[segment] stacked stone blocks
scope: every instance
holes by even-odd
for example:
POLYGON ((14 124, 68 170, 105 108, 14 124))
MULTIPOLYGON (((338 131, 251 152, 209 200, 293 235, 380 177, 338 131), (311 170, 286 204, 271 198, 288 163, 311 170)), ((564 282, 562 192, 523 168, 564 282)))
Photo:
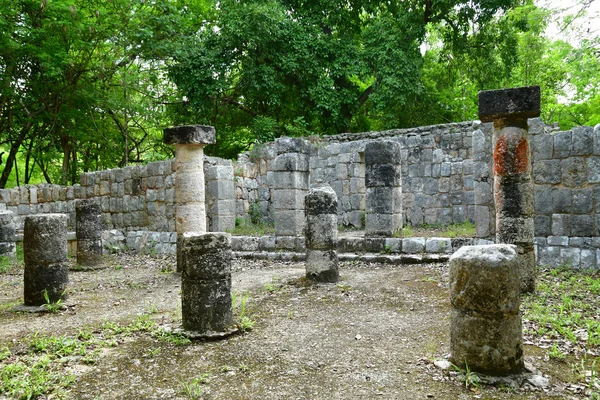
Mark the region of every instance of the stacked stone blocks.
POLYGON ((63 214, 39 214, 37 215, 29 215, 25 219, 23 249, 24 253, 24 305, 29 306, 39 306, 45 304, 47 300, 55 302, 64 297, 64 292, 68 283, 67 236, 67 216, 63 214))
POLYGON ((14 212, 5 210, 0 210, 0 257, 14 257, 16 253, 15 234, 16 232, 14 220, 14 212))
POLYGON ((102 239, 103 226, 101 208, 97 201, 90 199, 76 201, 76 227, 77 249, 77 263, 80 267, 91 268, 101 267, 103 250, 102 239))
POLYGON ((337 222, 337 196, 331 187, 325 186, 311 189, 305 197, 306 221, 306 276, 310 279, 321 282, 337 282, 339 278, 338 261, 337 250, 336 252, 338 231, 337 222))

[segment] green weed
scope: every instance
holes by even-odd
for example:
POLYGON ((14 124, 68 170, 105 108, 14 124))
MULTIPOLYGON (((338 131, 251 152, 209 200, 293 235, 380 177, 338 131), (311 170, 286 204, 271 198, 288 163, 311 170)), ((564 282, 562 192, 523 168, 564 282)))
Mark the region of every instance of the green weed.
POLYGON ((47 289, 44 289, 44 296, 45 302, 46 300, 45 306, 48 312, 53 313, 57 313, 59 312, 61 307, 62 307, 62 299, 58 299, 56 302, 52 302, 49 297, 49 295, 47 289))
POLYGON ((238 303, 238 295, 236 292, 232 292, 232 306, 237 315, 237 326, 243 333, 252 329, 256 322, 249 315, 247 308, 247 304, 249 296, 249 293, 247 292, 240 298, 238 303))

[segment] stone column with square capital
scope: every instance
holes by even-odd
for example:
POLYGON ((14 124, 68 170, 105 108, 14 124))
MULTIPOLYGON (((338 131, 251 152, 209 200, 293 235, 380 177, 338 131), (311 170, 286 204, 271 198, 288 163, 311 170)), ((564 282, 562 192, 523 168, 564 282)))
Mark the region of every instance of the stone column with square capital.
POLYGON ((302 236, 304 232, 305 215, 304 208, 304 199, 309 187, 309 147, 303 138, 296 138, 282 137, 275 142, 278 155, 274 160, 272 165, 273 175, 273 202, 275 229, 275 236, 302 236))
POLYGON ((373 141, 366 144, 365 149, 365 181, 366 191, 365 236, 370 237, 390 237, 403 226, 402 217, 402 201, 400 144, 393 141, 373 141))
POLYGON ((532 175, 530 138, 527 119, 540 116, 540 86, 532 86, 509 89, 484 91, 479 93, 479 117, 482 122, 494 122, 493 142, 494 201, 496 210, 496 243, 516 244, 518 250, 520 266, 521 292, 534 292, 535 286, 536 264, 534 250, 534 192, 532 175))
POLYGON ((205 145, 215 143, 216 133, 213 126, 189 125, 164 129, 164 143, 175 145, 175 162, 176 176, 175 180, 176 230, 178 236, 177 265, 177 270, 181 272, 180 247, 180 242, 182 234, 189 232, 206 233, 205 181, 204 176, 204 153, 203 149, 205 145))

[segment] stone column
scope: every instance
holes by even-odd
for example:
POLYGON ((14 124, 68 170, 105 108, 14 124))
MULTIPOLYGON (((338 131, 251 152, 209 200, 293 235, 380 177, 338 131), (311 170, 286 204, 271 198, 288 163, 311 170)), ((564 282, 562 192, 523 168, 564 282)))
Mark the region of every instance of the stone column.
POLYGON ((540 116, 540 86, 532 86, 510 89, 486 91, 479 92, 479 117, 482 122, 494 122, 493 147, 494 173, 494 199, 496 211, 496 243, 507 243, 517 245, 520 262, 521 292, 533 292, 535 288, 536 264, 534 250, 534 193, 531 162, 531 150, 527 119, 540 116))
POLYGON ((43 292, 47 291, 50 302, 55 302, 64 297, 64 292, 68 283, 67 240, 67 214, 38 214, 25 217, 23 246, 24 254, 24 305, 29 306, 39 306, 47 303, 43 292))
POLYGON ((482 124, 477 120, 473 125, 474 130, 472 138, 473 159, 474 197, 475 211, 476 237, 485 239, 489 239, 495 235, 495 211, 493 195, 493 171, 492 147, 493 123, 488 123, 482 124))
POLYGON ((102 265, 102 235, 103 227, 101 206, 98 202, 92 199, 86 199, 76 201, 76 227, 77 249, 77 264, 82 267, 87 268, 96 268, 102 265))
POLYGON ((336 194, 332 188, 328 186, 311 189, 305 197, 305 208, 307 217, 306 224, 306 274, 307 278, 320 282, 337 282, 339 278, 338 265, 338 258, 336 250, 338 230, 337 225, 337 198, 336 194))
POLYGON ((14 219, 14 214, 12 211, 4 210, 0 210, 0 257, 5 256, 10 257, 14 257, 16 253, 15 236, 16 231, 14 219))
POLYGON ((504 375, 521 372, 524 366, 521 319, 519 310, 520 304, 520 285, 518 256, 514 245, 501 244, 481 246, 464 246, 450 257, 451 327, 451 360, 454 364, 463 367, 467 364, 471 370, 494 375, 504 375))
POLYGON ((181 259, 182 263, 182 311, 183 329, 193 337, 217 337, 233 332, 231 292, 231 262, 232 256, 230 235, 225 233, 208 233, 204 234, 186 233, 182 237, 181 259))
POLYGON ((304 206, 304 199, 309 187, 309 161, 308 146, 302 138, 290 138, 284 137, 277 140, 276 145, 278 155, 274 160, 272 165, 273 175, 273 201, 275 232, 275 236, 303 236, 305 219, 304 206))
POLYGON ((402 201, 400 144, 392 141, 375 141, 366 143, 365 152, 365 176, 366 194, 365 237, 372 237, 380 236, 385 237, 390 237, 403 226, 402 217, 402 201))
POLYGON ((213 126, 191 125, 164 129, 164 143, 175 145, 175 163, 176 175, 175 179, 176 231, 178 236, 177 265, 177 271, 181 271, 180 247, 181 235, 187 232, 193 232, 202 233, 206 232, 205 188, 204 171, 204 154, 203 149, 205 145, 215 143, 216 132, 213 126))
POLYGON ((208 219, 210 224, 209 229, 212 232, 225 232, 235 228, 235 203, 234 172, 232 165, 209 165, 206 169, 206 199, 208 219))

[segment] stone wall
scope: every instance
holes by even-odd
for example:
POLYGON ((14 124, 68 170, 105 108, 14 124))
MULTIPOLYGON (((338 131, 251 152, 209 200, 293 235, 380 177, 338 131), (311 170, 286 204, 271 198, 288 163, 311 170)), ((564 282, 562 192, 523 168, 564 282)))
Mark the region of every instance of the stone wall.
MULTIPOLYGON (((365 175, 364 152, 366 142, 384 139, 395 141, 401 145, 403 208, 404 223, 409 225, 438 224, 445 225, 456 222, 473 221, 475 216, 473 183, 472 140, 473 122, 464 122, 415 128, 363 133, 346 133, 312 140, 310 159, 310 184, 329 184, 334 190, 338 198, 338 220, 340 225, 360 228, 364 225, 365 195, 366 191, 364 179, 365 175)), ((266 220, 272 220, 271 204, 273 181, 272 163, 276 155, 276 143, 269 143, 258 147, 252 151, 239 155, 235 169, 237 202, 236 211, 239 216, 247 213, 253 203, 259 206, 266 220)))

